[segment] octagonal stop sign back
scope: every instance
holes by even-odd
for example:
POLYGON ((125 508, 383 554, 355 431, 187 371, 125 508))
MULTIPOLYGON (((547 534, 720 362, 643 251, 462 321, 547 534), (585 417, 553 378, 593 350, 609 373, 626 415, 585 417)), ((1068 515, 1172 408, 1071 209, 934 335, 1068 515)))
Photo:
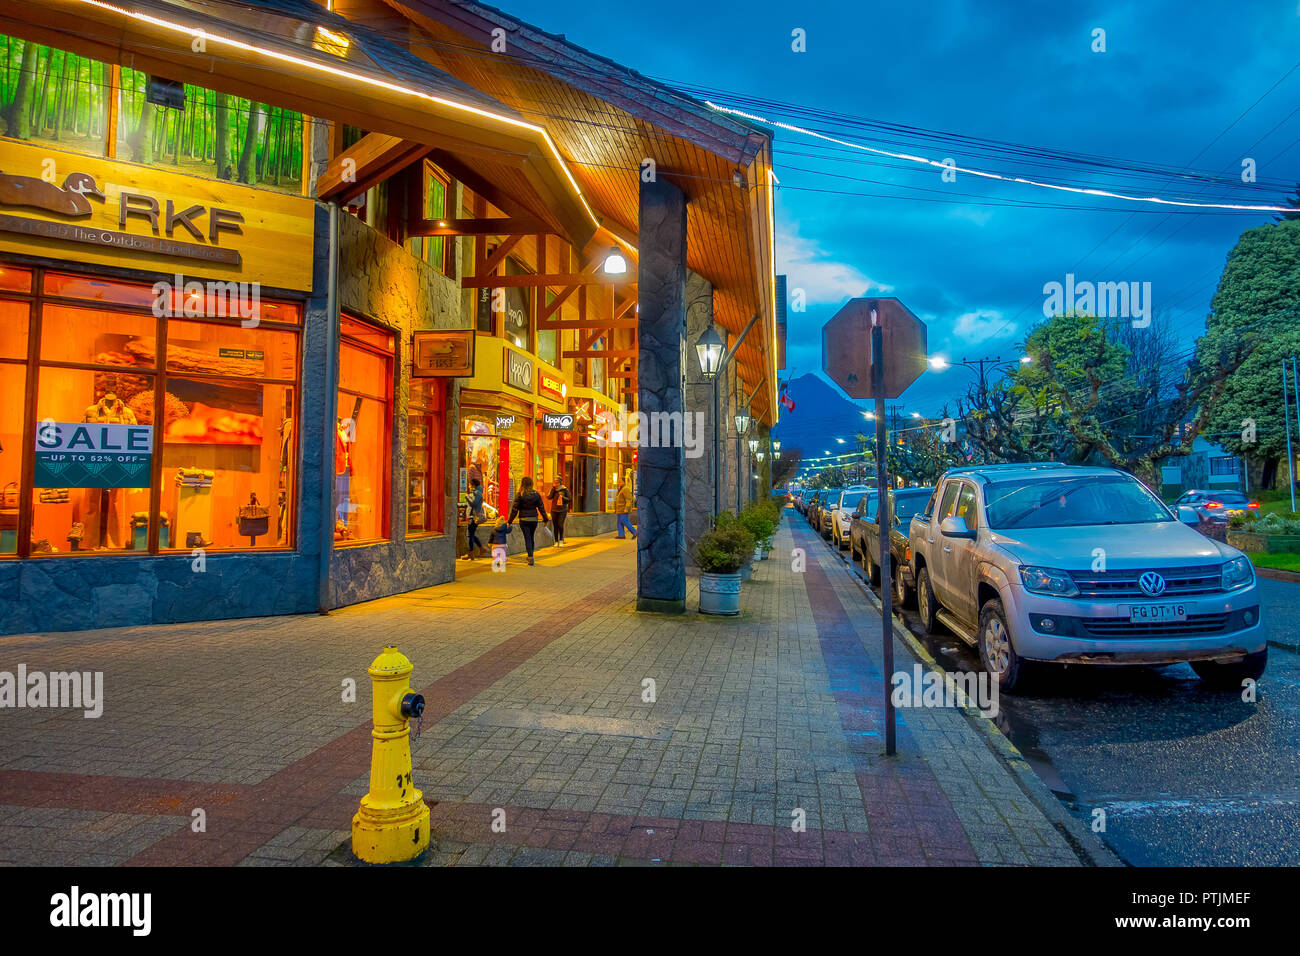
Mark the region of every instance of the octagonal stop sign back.
POLYGON ((823 370, 853 399, 878 398, 895 399, 925 371, 927 363, 927 327, 895 297, 855 298, 846 303, 823 327, 823 370), (871 355, 872 312, 874 308, 882 325, 884 382, 883 395, 877 396, 872 392, 871 355))

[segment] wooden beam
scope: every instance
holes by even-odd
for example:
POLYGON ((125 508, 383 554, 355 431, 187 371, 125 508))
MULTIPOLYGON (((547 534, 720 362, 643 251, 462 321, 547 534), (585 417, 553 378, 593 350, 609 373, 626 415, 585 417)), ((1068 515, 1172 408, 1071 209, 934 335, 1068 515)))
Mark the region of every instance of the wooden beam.
POLYGON ((590 274, 579 273, 577 274, 539 274, 493 277, 468 277, 462 280, 462 286, 466 288, 497 287, 539 287, 550 286, 561 287, 573 285, 589 286, 635 282, 635 278, 627 276, 610 276, 602 273, 590 274))
MULTIPOLYGON (((496 250, 484 260, 480 277, 492 277, 495 270, 506 257, 522 239, 522 235, 514 235, 506 238, 496 250)), ((472 287, 468 280, 476 277, 463 277, 461 281, 462 288, 472 287)), ((497 287, 491 283, 485 283, 489 287, 497 287)))
POLYGON ((544 329, 577 330, 592 330, 635 329, 638 325, 637 320, 622 319, 618 320, 597 319, 587 320, 565 320, 548 318, 539 321, 539 328, 544 329))
POLYGON ((638 350, 579 350, 566 350, 562 351, 562 357, 569 358, 600 359, 612 359, 635 358, 638 350))
MULTIPOLYGON (((628 314, 629 310, 636 306, 638 298, 635 294, 616 307, 613 313, 613 318, 616 320, 621 319, 628 314)), ((634 327, 638 320, 634 319, 632 322, 634 327)))
POLYGON ((346 200, 363 192, 430 152, 430 147, 394 136, 380 133, 370 133, 332 160, 318 181, 318 198, 322 200, 337 198, 346 200))
POLYGON ((512 217, 506 218, 456 219, 420 219, 407 222, 407 236, 465 236, 469 235, 508 236, 525 236, 551 232, 551 227, 534 217, 512 217))
POLYGON ((535 216, 535 212, 504 192, 464 163, 452 153, 442 149, 433 149, 429 157, 449 174, 471 188, 476 193, 510 216, 519 218, 535 216))

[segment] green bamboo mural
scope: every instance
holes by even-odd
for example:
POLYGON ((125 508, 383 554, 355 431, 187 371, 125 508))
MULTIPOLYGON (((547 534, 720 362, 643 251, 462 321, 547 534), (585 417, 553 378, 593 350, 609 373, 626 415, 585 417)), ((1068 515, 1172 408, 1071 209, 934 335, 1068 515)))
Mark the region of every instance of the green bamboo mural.
POLYGON ((300 113, 187 84, 184 110, 170 109, 146 102, 148 75, 126 67, 119 69, 120 89, 114 89, 111 65, 6 35, 0 35, 0 136, 101 156, 106 156, 109 106, 113 96, 119 96, 116 158, 202 176, 235 181, 291 193, 301 193, 303 119, 300 113))

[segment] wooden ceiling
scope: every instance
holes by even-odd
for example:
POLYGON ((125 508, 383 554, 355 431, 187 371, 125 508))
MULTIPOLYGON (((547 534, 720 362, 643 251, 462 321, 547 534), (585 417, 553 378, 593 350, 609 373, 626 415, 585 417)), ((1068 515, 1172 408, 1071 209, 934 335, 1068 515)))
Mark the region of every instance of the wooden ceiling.
MULTIPOLYGON (((771 424, 776 411, 775 327, 770 208, 770 137, 632 72, 485 6, 444 0, 382 0, 419 30, 411 30, 409 51, 546 128, 606 229, 636 244, 640 177, 644 160, 653 159, 658 175, 680 187, 688 197, 687 265, 714 285, 715 320, 735 338, 755 312, 760 317, 735 356, 746 393, 756 390, 751 414, 771 424), (506 53, 491 52, 493 29, 505 30, 506 53)), ((373 25, 385 18, 371 6, 377 0, 343 0, 334 6, 343 16, 373 25)))

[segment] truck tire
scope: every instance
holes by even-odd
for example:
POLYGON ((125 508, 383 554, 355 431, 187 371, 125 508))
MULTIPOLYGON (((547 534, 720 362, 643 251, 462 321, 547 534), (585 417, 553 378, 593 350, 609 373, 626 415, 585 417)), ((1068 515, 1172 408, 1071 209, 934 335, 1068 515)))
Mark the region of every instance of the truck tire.
POLYGON ((940 633, 940 625, 935 614, 939 608, 930 580, 928 567, 921 567, 918 573, 917 582, 917 593, 918 615, 922 626, 927 634, 934 635, 940 633))
POLYGON ((1245 679, 1256 680, 1263 674, 1267 663, 1268 652, 1266 647, 1261 651, 1247 655, 1239 661, 1228 663, 1213 661, 1194 661, 1189 663, 1202 682, 1215 689, 1238 690, 1245 679))
POLYGON ((893 592, 894 604, 897 609, 902 610, 908 606, 912 597, 912 589, 905 583, 902 573, 896 562, 891 562, 894 587, 893 592))
POLYGON ((1012 692, 1024 677, 1024 663, 1015 650, 1007 623, 1005 612, 1000 600, 992 599, 984 604, 980 613, 978 637, 978 645, 982 666, 998 683, 1000 692, 1012 692))
POLYGON ((869 551, 863 550, 863 564, 866 575, 869 582, 872 587, 877 587, 880 583, 880 570, 870 555, 869 551))

